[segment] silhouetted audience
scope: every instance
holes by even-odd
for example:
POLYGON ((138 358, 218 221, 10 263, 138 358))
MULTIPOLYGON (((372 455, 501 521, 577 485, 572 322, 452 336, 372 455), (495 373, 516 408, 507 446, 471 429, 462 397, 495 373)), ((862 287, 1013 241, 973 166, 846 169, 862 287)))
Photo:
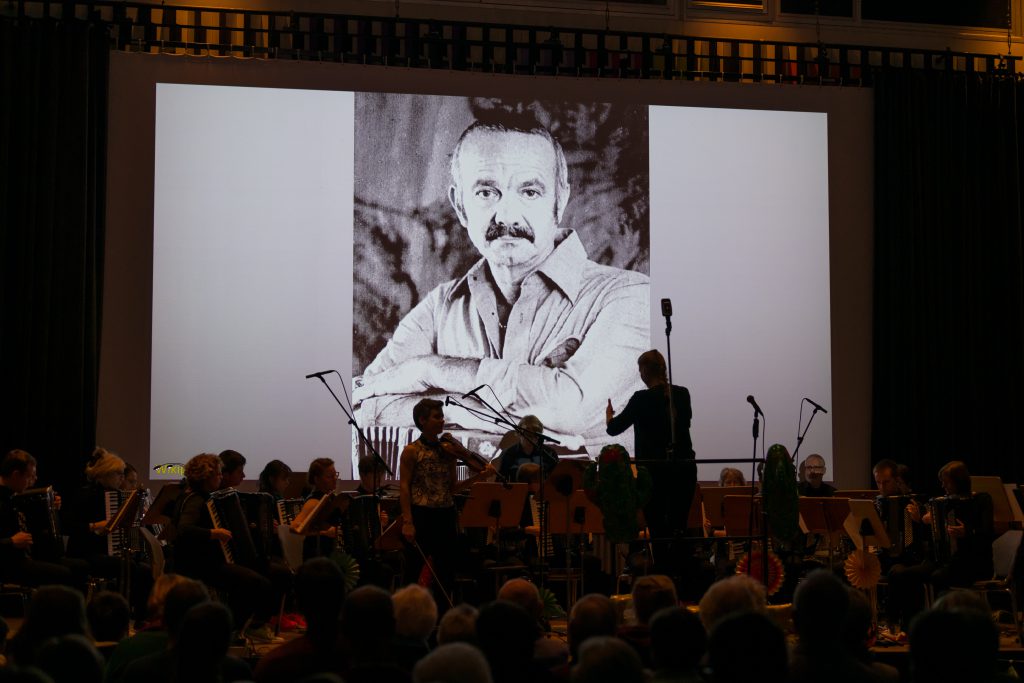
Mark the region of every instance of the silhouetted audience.
POLYGON ((205 593, 205 589, 202 585, 178 574, 162 574, 155 582, 147 601, 147 618, 143 628, 130 637, 118 643, 110 655, 107 664, 106 683, 120 683, 126 668, 130 663, 145 656, 162 652, 168 647, 169 636, 165 622, 165 605, 168 594, 174 587, 191 582, 195 590, 205 593))
POLYGON ((87 623, 84 600, 82 594, 76 590, 65 586, 53 585, 40 588, 33 595, 24 621, 9 644, 8 652, 12 662, 20 667, 30 666, 36 664, 36 650, 47 640, 67 635, 79 635, 91 638, 87 623))
POLYGON ((477 618, 477 634, 479 645, 489 663, 494 683, 519 683, 526 680, 535 683, 551 680, 552 676, 548 669, 537 665, 533 659, 534 645, 539 633, 536 620, 519 605, 504 600, 497 600, 482 607, 477 618))
POLYGON ((710 675, 709 680, 713 683, 787 683, 788 678, 787 648, 784 633, 769 617, 762 613, 747 611, 726 616, 716 623, 708 638, 708 660, 710 675))
POLYGON ((644 683, 645 679, 644 669, 639 656, 632 646, 618 638, 605 636, 599 636, 588 639, 579 648, 580 662, 573 670, 571 678, 572 683, 644 683))
POLYGON ((636 623, 625 625, 619 628, 617 633, 618 637, 632 646, 640 657, 645 667, 652 667, 650 648, 650 620, 657 611, 664 608, 676 606, 678 602, 675 586, 670 577, 663 575, 640 576, 635 580, 631 594, 636 623))
POLYGON ((479 649, 467 643, 457 642, 440 646, 418 662, 413 671, 413 683, 492 683, 490 670, 486 659, 479 649))
POLYGON ((448 610, 440 620, 438 625, 437 640, 439 645, 461 642, 477 645, 476 628, 476 621, 478 614, 477 608, 466 603, 462 603, 448 610))
POLYGON ((367 585, 355 589, 344 602, 342 609, 342 632, 345 640, 350 666, 345 678, 346 683, 388 683, 395 682, 408 683, 411 679, 411 674, 394 663, 391 650, 395 634, 395 617, 391 595, 379 587, 367 585))
POLYGON ((843 624, 849 605, 849 590, 833 573, 818 569, 800 583, 794 595, 793 610, 793 619, 799 639, 790 659, 790 672, 792 683, 808 683, 820 681, 834 681, 838 683, 870 683, 881 679, 850 653, 843 640, 843 624))
POLYGON ((497 599, 512 602, 521 606, 534 618, 537 623, 540 634, 534 644, 534 660, 537 664, 546 668, 553 668, 567 664, 569 655, 568 648, 564 642, 547 637, 548 624, 544 617, 544 605, 539 590, 536 585, 526 579, 516 578, 506 582, 499 591, 497 599))
POLYGON ((104 679, 104 658, 89 639, 82 635, 72 634, 51 639, 43 643, 37 652, 37 667, 50 676, 55 683, 101 683, 104 679))
POLYGON ((131 616, 131 610, 127 600, 119 593, 108 591, 101 591, 92 596, 86 608, 87 620, 97 649, 107 661, 119 642, 128 635, 131 616))
POLYGON ((570 653, 570 661, 573 665, 578 662, 578 654, 580 645, 591 637, 604 636, 614 636, 618 625, 618 616, 613 603, 607 596, 596 593, 591 593, 583 596, 573 606, 570 612, 568 624, 568 642, 570 653))
POLYGON ((728 616, 746 612, 766 613, 767 608, 767 594, 763 584, 747 574, 737 574, 713 583, 699 602, 699 614, 706 631, 710 634, 717 623, 728 616))
POLYGON ((344 645, 341 641, 340 616, 345 595, 342 571, 335 563, 325 558, 313 558, 300 566, 295 579, 295 590, 298 609, 305 618, 307 626, 306 633, 272 650, 260 659, 254 671, 254 679, 260 683, 288 683, 319 673, 344 674, 347 662, 342 653, 344 645))
POLYGON ((849 605, 842 626, 842 639, 847 650, 856 660, 869 667, 879 680, 889 683, 897 683, 900 679, 899 670, 892 666, 881 662, 875 662, 868 648, 873 634, 872 611, 870 602, 863 592, 854 588, 849 588, 849 605))
POLYGON ((954 609, 950 611, 942 610, 931 610, 921 613, 911 624, 909 638, 912 680, 916 683, 949 683, 971 681, 982 683, 997 680, 996 663, 998 652, 998 632, 990 617, 973 609, 954 609))
POLYGON ((652 667, 654 672, 651 683, 700 683, 702 680, 699 669, 700 662, 707 650, 707 636, 699 617, 688 610, 678 607, 669 607, 658 611, 650 621, 652 667))
POLYGON ((405 670, 411 673, 416 663, 430 651, 428 641, 436 625, 438 616, 438 608, 431 592, 416 584, 410 584, 392 594, 393 607, 395 614, 395 636, 392 646, 396 663, 405 670))

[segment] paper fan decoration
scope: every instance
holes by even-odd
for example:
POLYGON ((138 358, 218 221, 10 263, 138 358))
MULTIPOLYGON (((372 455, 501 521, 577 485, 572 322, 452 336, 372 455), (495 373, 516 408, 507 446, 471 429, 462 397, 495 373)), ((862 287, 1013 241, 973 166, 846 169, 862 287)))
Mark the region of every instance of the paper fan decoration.
POLYGON ((360 578, 360 567, 357 561, 350 555, 339 549, 334 551, 331 555, 330 558, 341 570, 346 591, 352 591, 358 583, 360 578))
MULTIPOLYGON (((763 581, 764 575, 762 564, 764 555, 762 551, 758 549, 748 554, 743 555, 736 565, 736 574, 748 574, 759 581, 763 581)), ((782 586, 785 576, 784 568, 781 561, 775 553, 769 551, 767 556, 768 570, 768 582, 766 586, 767 595, 774 595, 782 586)))
POLYGON ((879 559, 874 554, 859 549, 852 552, 844 562, 845 575, 852 586, 861 589, 872 589, 877 586, 881 576, 881 565, 879 559))

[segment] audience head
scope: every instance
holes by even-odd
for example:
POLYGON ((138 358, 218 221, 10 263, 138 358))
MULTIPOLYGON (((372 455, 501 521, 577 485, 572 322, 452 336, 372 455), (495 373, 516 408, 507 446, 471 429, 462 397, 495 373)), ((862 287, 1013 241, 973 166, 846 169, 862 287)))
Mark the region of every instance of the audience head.
POLYGON ((130 619, 130 608, 127 600, 119 593, 108 591, 100 591, 91 598, 86 609, 88 623, 93 637, 96 642, 118 642, 128 634, 130 619))
POLYGON ((974 611, 988 616, 991 611, 990 605, 982 595, 976 592, 968 590, 952 590, 940 596, 933 604, 932 609, 939 611, 974 611))
POLYGON ((492 676, 496 679, 507 677, 511 671, 521 671, 533 658, 534 644, 540 633, 536 620, 517 604, 501 600, 497 600, 481 607, 476 624, 479 645, 491 666, 492 676))
POLYGON ((499 591, 496 599, 503 600, 517 604, 524 608, 534 619, 541 620, 543 612, 543 603, 538 588, 530 581, 520 578, 515 578, 506 582, 499 591))
POLYGON ((259 475, 259 491, 269 493, 279 496, 283 496, 288 486, 290 476, 292 472, 290 466, 280 460, 275 459, 268 462, 259 475))
POLYGON ((50 676, 54 683, 101 683, 104 679, 105 661, 91 641, 85 636, 78 634, 71 634, 56 638, 52 638, 43 643, 36 654, 36 666, 50 676))
POLYGON ((302 613, 306 620, 309 633, 314 634, 325 631, 333 632, 338 623, 345 594, 343 575, 337 564, 325 557, 309 559, 299 569, 295 577, 295 592, 298 610, 302 613))
POLYGON ((234 625, 230 611, 223 604, 207 601, 191 607, 184 616, 174 650, 177 654, 178 681, 219 681, 220 666, 228 650, 234 625))
POLYGON ((76 635, 89 636, 84 601, 81 593, 69 587, 54 585, 41 587, 33 595, 24 622, 9 644, 12 657, 19 666, 32 665, 36 649, 46 640, 67 635, 76 635))
POLYGON ((849 592, 846 586, 832 573, 826 570, 817 570, 808 575, 798 586, 794 594, 793 607, 793 621, 802 643, 818 643, 834 641, 840 637, 843 620, 849 605, 849 592))
POLYGON ((863 657, 867 652, 873 629, 873 618, 871 604, 866 595, 860 590, 853 588, 848 588, 849 605, 842 621, 841 638, 848 651, 858 657, 863 657))
POLYGON ((37 464, 35 458, 25 451, 16 449, 8 452, 0 463, 0 481, 16 493, 21 493, 35 484, 37 475, 37 464))
POLYGON ((164 623, 171 642, 176 642, 180 634, 186 613, 193 607, 209 601, 210 597, 206 588, 201 582, 187 578, 185 581, 173 587, 169 590, 165 599, 164 610, 164 623))
POLYGON ((486 657, 475 647, 465 642, 443 644, 417 662, 412 672, 412 683, 491 683, 492 679, 486 657))
POLYGON ((617 629, 618 618, 614 605, 608 596, 596 593, 590 593, 579 599, 573 606, 570 612, 568 624, 568 642, 572 659, 577 660, 579 646, 589 638, 599 636, 614 636, 617 629))
POLYGON ((654 613, 663 608, 676 606, 678 602, 675 586, 670 577, 663 575, 649 575, 638 577, 634 583, 632 593, 633 607, 639 624, 648 624, 654 613))
POLYGON ((189 581, 186 577, 172 573, 165 573, 156 579, 150 592, 147 602, 147 617, 150 623, 156 625, 163 625, 164 619, 164 608, 168 592, 173 588, 189 581))
POLYGON ((470 604, 462 603, 448 610, 441 618, 438 627, 437 640, 438 644, 445 644, 459 642, 469 643, 475 645, 477 641, 476 632, 476 621, 478 614, 478 610, 470 604))
POLYGON ((669 607, 658 611, 651 619, 651 653, 655 669, 676 672, 696 670, 707 649, 707 636, 699 617, 691 611, 678 607, 669 607))
POLYGON ((219 457, 211 453, 203 453, 192 457, 186 464, 184 470, 184 476, 189 486, 193 491, 209 493, 220 488, 222 480, 222 463, 219 457))
POLYGON ((367 661, 383 656, 389 643, 395 634, 395 617, 391 595, 379 587, 367 585, 355 589, 345 600, 342 607, 342 630, 352 649, 352 658, 357 661, 367 661))
POLYGON ((413 639, 426 640, 435 627, 438 616, 438 609, 435 601, 430 591, 418 584, 410 584, 392 594, 392 599, 395 618, 395 626, 396 634, 413 639))
POLYGON ((767 609, 767 595, 763 584, 747 574, 738 574, 713 583, 699 602, 699 614, 706 631, 710 634, 716 624, 722 619, 730 615, 745 612, 765 613, 767 609))
POLYGON ((970 496, 972 492, 970 475, 967 467, 965 463, 961 461, 951 461, 944 465, 939 472, 939 479, 946 495, 951 495, 970 496))
POLYGON ((973 609, 961 610, 929 610, 919 615, 912 621, 909 636, 911 655, 911 673, 914 681, 938 683, 969 681, 986 681, 992 679, 998 654, 998 631, 987 613, 981 613, 973 609))
POLYGON ((895 496, 900 494, 897 478, 898 463, 890 459, 883 459, 876 463, 872 470, 874 479, 878 493, 883 496, 895 496))
POLYGON ((101 447, 96 447, 86 465, 85 472, 88 480, 95 483, 108 490, 120 489, 124 480, 125 462, 117 455, 101 447))
POLYGON ((744 486, 746 483, 743 472, 736 468, 726 467, 721 470, 719 478, 719 487, 727 487, 744 486))
POLYGON ((589 639, 579 647, 579 662, 572 671, 571 679, 572 683, 643 683, 645 679, 642 663, 638 654, 629 644, 617 638, 609 636, 598 636, 589 639))
POLYGON ((246 463, 246 458, 240 453, 234 450, 224 450, 218 456, 222 463, 222 486, 226 488, 233 488, 238 486, 244 480, 245 476, 244 467, 246 463))
POLYGON ((766 614, 748 611, 725 617, 716 624, 710 633, 708 641, 708 659, 712 674, 711 680, 715 683, 782 683, 788 679, 788 654, 784 633, 766 614))

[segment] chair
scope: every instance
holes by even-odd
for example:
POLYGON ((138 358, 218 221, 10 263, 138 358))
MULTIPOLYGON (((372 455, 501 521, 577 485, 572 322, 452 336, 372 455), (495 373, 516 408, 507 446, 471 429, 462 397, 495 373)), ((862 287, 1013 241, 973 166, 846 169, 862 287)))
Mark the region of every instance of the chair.
POLYGON ((1014 573, 1017 555, 1024 535, 1024 530, 1010 530, 1005 532, 992 543, 994 570, 994 577, 989 580, 977 581, 968 589, 980 593, 988 600, 989 593, 1001 593, 1009 596, 1014 625, 1021 643, 1024 643, 1024 629, 1018 616, 1018 611, 1014 573))

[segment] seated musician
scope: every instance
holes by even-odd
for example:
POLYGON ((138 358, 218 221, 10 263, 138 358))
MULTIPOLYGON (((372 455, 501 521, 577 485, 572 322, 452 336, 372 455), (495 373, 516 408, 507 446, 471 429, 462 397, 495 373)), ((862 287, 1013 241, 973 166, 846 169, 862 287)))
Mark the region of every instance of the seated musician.
POLYGON ((232 450, 226 450, 221 452, 218 456, 222 463, 222 480, 219 489, 236 488, 245 480, 245 474, 244 467, 246 463, 246 458, 239 452, 232 450))
POLYGON ((211 493, 221 488, 221 459, 216 455, 205 453, 194 456, 186 463, 184 471, 187 487, 176 504, 171 524, 174 549, 174 572, 200 580, 225 595, 238 627, 250 623, 245 635, 255 640, 270 640, 272 635, 266 623, 279 607, 280 593, 272 589, 272 582, 254 569, 227 561, 221 543, 232 541, 233 533, 227 529, 215 528, 207 503, 211 493))
POLYGON ((542 444, 538 447, 536 434, 542 434, 544 429, 542 422, 535 415, 525 415, 517 425, 524 431, 519 434, 517 443, 503 450, 497 461, 497 467, 499 474, 510 481, 515 480, 517 467, 529 463, 542 466, 545 477, 558 463, 557 455, 542 444))
POLYGON ((414 582, 419 576, 426 558, 430 558, 431 566, 436 577, 433 583, 439 606, 443 611, 448 605, 440 590, 450 593, 455 573, 454 551, 457 546, 457 514, 452 493, 495 474, 495 468, 489 463, 478 473, 461 482, 457 480, 456 455, 467 450, 450 438, 450 434, 442 434, 445 422, 442 401, 424 398, 413 407, 413 422, 422 433, 419 438, 405 447, 400 458, 400 497, 402 517, 402 533, 406 540, 418 549, 409 553, 408 576, 414 582))
POLYGON ((969 468, 961 461, 950 461, 939 470, 939 479, 946 496, 931 500, 925 510, 914 500, 907 507, 907 513, 915 522, 919 521, 931 526, 935 532, 945 528, 945 537, 932 537, 933 552, 931 557, 915 566, 895 566, 890 572, 890 590, 897 603, 896 607, 905 624, 921 606, 921 583, 930 583, 937 594, 951 587, 971 586, 975 581, 992 578, 993 572, 994 511, 991 496, 986 493, 972 494, 969 468))
POLYGON ((140 482, 137 470, 133 465, 126 463, 123 474, 121 489, 125 491, 132 491, 140 487, 140 482))
POLYGON ((259 476, 259 492, 268 493, 273 496, 275 501, 283 499, 289 485, 292 472, 291 468, 285 463, 280 460, 275 459, 268 462, 262 471, 259 476))
MULTIPOLYGON (((313 513, 319 501, 326 495, 334 493, 338 482, 338 474, 333 460, 328 458, 316 458, 309 464, 308 481, 313 490, 306 498, 302 508, 291 524, 292 531, 297 531, 309 515, 313 513)), ((316 557, 329 557, 339 544, 339 530, 341 521, 341 512, 335 509, 331 514, 327 528, 314 531, 303 541, 303 561, 316 557)))
MULTIPOLYGON (((43 542, 34 547, 37 540, 29 530, 29 521, 12 500, 14 496, 22 494, 36 483, 37 475, 37 463, 33 456, 22 450, 11 450, 0 462, 0 579, 21 585, 34 586, 61 584, 77 588, 84 593, 87 582, 88 566, 83 561, 60 557, 42 552, 43 542)), ((59 496, 54 499, 58 508, 60 502, 59 496)))
MULTIPOLYGON (((87 484, 78 491, 64 511, 63 529, 68 536, 67 552, 69 556, 83 559, 89 563, 91 576, 116 580, 121 574, 123 559, 117 554, 120 548, 114 548, 112 555, 110 539, 106 532, 109 517, 116 513, 122 502, 127 500, 129 494, 122 491, 125 463, 118 455, 98 446, 93 452, 85 469, 87 484), (119 492, 114 506, 108 508, 107 492, 119 492)), ((152 583, 152 568, 129 555, 128 561, 131 569, 131 587, 132 609, 136 620, 143 620, 146 615, 146 602, 152 583)))
POLYGON ((888 552, 883 552, 880 557, 883 571, 887 572, 896 564, 911 565, 919 563, 922 559, 922 544, 918 541, 927 537, 931 533, 923 522, 916 522, 905 510, 910 501, 909 468, 890 459, 883 459, 875 464, 872 471, 878 494, 875 500, 875 506, 881 520, 888 528, 892 546, 888 552))
POLYGON ((818 454, 812 454, 805 459, 801 465, 801 469, 804 473, 805 479, 798 484, 798 491, 800 496, 813 497, 831 497, 836 489, 822 480, 827 470, 824 458, 818 454))

